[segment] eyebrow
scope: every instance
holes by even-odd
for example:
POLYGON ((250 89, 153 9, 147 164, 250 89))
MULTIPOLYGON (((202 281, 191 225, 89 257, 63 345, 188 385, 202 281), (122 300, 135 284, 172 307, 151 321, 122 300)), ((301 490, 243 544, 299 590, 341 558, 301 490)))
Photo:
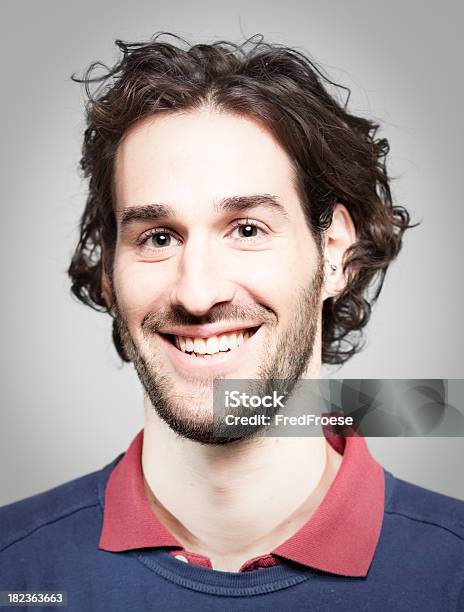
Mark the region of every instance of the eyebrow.
POLYGON ((225 198, 215 204, 215 212, 241 212, 253 208, 261 206, 266 208, 283 216, 288 218, 288 213, 277 197, 269 194, 255 194, 257 195, 240 196, 236 196, 225 198))
MULTIPOLYGON (((226 197, 215 203, 214 210, 216 213, 225 212, 244 212, 250 209, 258 207, 264 207, 287 219, 288 214, 284 207, 276 196, 268 194, 255 194, 253 195, 226 197)), ((162 203, 156 203, 138 206, 132 206, 125 208, 120 212, 119 217, 121 229, 123 229, 133 222, 143 220, 156 220, 176 217, 176 212, 173 207, 162 203)))

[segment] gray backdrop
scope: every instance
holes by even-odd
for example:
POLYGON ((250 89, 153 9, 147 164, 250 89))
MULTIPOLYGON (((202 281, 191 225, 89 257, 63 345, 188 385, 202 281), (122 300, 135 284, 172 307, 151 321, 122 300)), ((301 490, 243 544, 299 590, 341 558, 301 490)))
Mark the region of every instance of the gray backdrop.
MULTIPOLYGON (((393 184, 397 202, 405 204, 422 227, 410 231, 399 260, 393 265, 369 327, 367 349, 334 375, 339 378, 462 378, 462 231, 463 225, 461 140, 462 136, 462 10, 456 1, 428 2, 417 0, 336 0, 203 2, 117 1, 2 1, 1 6, 1 140, 2 238, 1 242, 2 332, 0 461, 1 477, 0 505, 27 496, 103 466, 124 450, 142 423, 142 396, 137 379, 129 366, 122 367, 111 345, 109 320, 72 300, 65 271, 77 236, 77 222, 84 205, 86 189, 77 172, 83 123, 82 93, 68 78, 97 58, 112 63, 116 57, 113 39, 138 40, 160 30, 173 31, 195 42, 226 38, 238 41, 259 31, 272 41, 298 46, 324 64, 333 78, 353 88, 351 110, 381 119, 392 148, 390 171, 399 179, 393 184)), ((464 452, 463 439, 370 439, 369 444, 375 457, 398 476, 426 487, 464 499, 464 480, 461 474, 464 452)))

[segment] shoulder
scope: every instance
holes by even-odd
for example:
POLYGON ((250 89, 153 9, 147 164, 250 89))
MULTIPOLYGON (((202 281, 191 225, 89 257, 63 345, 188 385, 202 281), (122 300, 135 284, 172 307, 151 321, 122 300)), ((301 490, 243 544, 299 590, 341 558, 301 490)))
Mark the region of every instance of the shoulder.
POLYGON ((438 493, 400 479, 385 471, 386 485, 385 514, 392 517, 397 517, 409 522, 428 527, 432 531, 451 534, 459 542, 464 546, 464 501, 438 493))
POLYGON ((383 576, 389 575, 395 584, 399 586, 415 600, 424 593, 430 604, 435 601, 439 610, 456 610, 462 608, 464 595, 464 501, 441 494, 400 479, 385 470, 385 512, 378 547, 378 553, 374 570, 383 576))
POLYGON ((71 519, 75 522, 85 511, 93 508, 102 509, 103 505, 104 488, 108 477, 120 457, 100 470, 75 479, 47 491, 5 506, 0 508, 0 553, 11 547, 15 543, 26 540, 34 534, 43 534, 44 531, 61 528, 66 521, 71 519))

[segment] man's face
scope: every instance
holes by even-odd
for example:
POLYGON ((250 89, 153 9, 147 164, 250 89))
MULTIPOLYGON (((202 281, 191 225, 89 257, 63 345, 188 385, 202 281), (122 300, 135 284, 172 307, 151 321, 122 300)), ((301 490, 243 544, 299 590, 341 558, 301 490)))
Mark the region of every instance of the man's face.
POLYGON ((295 379, 318 369, 320 357, 320 323, 323 274, 322 259, 308 227, 298 197, 290 159, 269 132, 252 119, 205 109, 185 114, 173 114, 142 120, 127 132, 117 151, 114 181, 118 232, 113 271, 112 286, 118 324, 125 349, 133 363, 155 409, 179 434, 204 442, 217 442, 212 433, 212 382, 215 378, 242 379, 270 378, 295 379))

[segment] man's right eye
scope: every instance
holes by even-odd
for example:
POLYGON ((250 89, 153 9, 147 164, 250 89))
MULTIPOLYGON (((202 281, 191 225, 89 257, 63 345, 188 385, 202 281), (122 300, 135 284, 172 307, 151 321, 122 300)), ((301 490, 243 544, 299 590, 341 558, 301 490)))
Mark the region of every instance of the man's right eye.
POLYGON ((152 249, 159 250, 173 246, 177 246, 181 244, 181 242, 172 231, 162 228, 156 228, 151 230, 150 230, 141 236, 138 245, 146 249, 152 249))

